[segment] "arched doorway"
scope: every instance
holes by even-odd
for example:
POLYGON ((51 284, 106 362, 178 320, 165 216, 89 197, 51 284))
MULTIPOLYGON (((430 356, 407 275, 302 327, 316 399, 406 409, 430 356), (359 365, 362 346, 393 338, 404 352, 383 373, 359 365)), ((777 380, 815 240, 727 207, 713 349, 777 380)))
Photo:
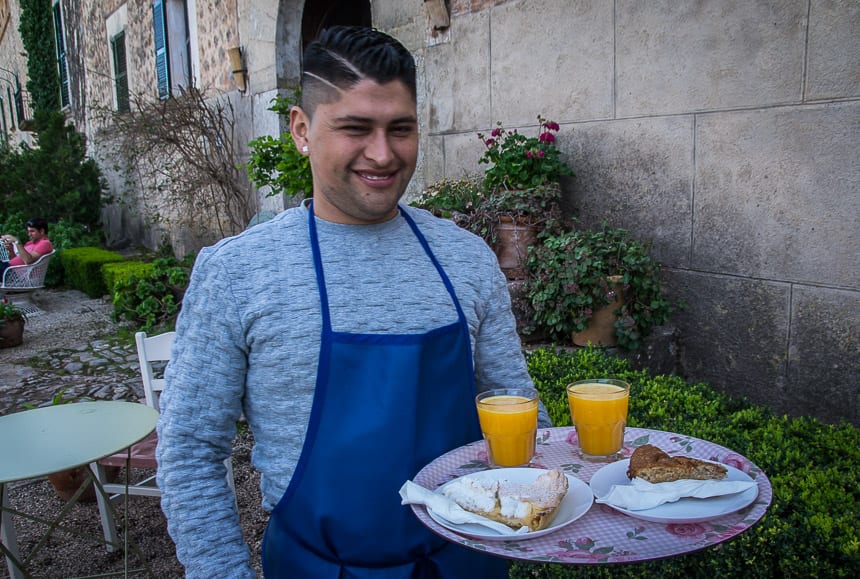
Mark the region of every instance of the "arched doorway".
POLYGON ((321 30, 331 25, 357 25, 372 26, 370 0, 279 0, 279 7, 276 30, 276 54, 277 88, 282 89, 299 86, 301 71, 301 55, 304 47, 318 36, 321 30))
POLYGON ((322 30, 328 27, 338 25, 353 25, 372 26, 371 10, 369 0, 329 0, 324 2, 306 2, 302 20, 302 48, 317 38, 322 30))

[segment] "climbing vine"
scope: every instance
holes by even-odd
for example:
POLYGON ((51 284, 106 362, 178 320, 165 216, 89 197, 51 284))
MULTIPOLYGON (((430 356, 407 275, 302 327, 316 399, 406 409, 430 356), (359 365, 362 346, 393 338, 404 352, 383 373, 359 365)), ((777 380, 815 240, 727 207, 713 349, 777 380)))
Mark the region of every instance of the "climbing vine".
POLYGON ((34 110, 59 110, 59 77, 57 69, 56 52, 53 33, 54 29, 51 0, 19 0, 21 11, 19 29, 28 60, 28 74, 27 89, 30 94, 34 110))

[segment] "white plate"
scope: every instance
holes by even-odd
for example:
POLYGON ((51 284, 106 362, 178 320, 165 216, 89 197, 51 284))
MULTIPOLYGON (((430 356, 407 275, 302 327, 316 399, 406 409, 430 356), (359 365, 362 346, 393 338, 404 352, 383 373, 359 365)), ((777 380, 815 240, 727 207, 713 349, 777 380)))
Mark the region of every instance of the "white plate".
MULTIPOLYGON (((567 494, 560 504, 558 511, 553 521, 547 528, 518 535, 504 535, 485 527, 474 524, 454 524, 428 510, 429 516, 440 525, 456 533, 472 538, 484 540, 498 540, 519 541, 536 538, 553 532, 573 522, 583 516, 589 509, 593 502, 592 492, 584 482, 570 475, 566 475, 569 483, 567 494)), ((465 476, 477 480, 505 480, 520 484, 527 484, 532 482, 539 476, 549 471, 543 469, 527 468, 507 468, 505 469, 494 469, 470 474, 465 476)), ((444 485, 440 486, 435 492, 439 493, 448 485, 455 481, 450 481, 444 485)))
MULTIPOLYGON (((630 516, 647 521, 667 524, 676 523, 691 523, 707 521, 739 510, 754 502, 758 494, 758 485, 739 493, 704 499, 684 498, 672 503, 666 503, 650 509, 633 511, 606 504, 614 509, 630 516)), ((608 494, 613 485, 628 485, 632 484, 626 473, 629 465, 629 459, 624 459, 607 465, 595 472, 590 481, 590 486, 594 496, 600 499, 608 494)), ((723 464, 727 471, 726 481, 754 481, 749 475, 731 466, 723 464)))

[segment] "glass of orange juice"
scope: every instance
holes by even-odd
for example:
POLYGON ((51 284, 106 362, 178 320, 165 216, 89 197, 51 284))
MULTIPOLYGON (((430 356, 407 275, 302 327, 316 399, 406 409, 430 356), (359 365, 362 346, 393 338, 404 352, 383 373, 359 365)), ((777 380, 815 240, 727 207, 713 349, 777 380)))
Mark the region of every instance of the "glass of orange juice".
POLYGON ((494 467, 515 467, 528 465, 534 455, 537 426, 538 404, 539 397, 537 391, 531 388, 506 388, 488 390, 477 395, 476 401, 480 425, 487 447, 490 465, 494 467))
POLYGON ((630 385, 626 382, 614 379, 602 378, 577 381, 567 386, 567 391, 572 420, 578 436, 581 457, 585 460, 596 462, 610 461, 618 458, 623 444, 624 432, 627 420, 630 385))

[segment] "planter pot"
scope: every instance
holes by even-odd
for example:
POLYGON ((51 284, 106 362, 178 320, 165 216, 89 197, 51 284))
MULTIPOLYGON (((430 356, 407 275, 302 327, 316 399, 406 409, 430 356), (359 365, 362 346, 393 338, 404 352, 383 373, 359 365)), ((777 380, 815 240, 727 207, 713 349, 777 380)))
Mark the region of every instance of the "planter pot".
MULTIPOLYGON (((47 477, 59 497, 65 501, 69 501, 80 486, 86 475, 86 470, 88 467, 84 466, 52 474, 47 477)), ((81 496, 79 500, 82 502, 91 502, 95 500, 95 489, 91 482, 81 496)))
MULTIPOLYGON (((76 468, 63 471, 49 475, 47 477, 58 496, 65 501, 69 501, 73 496, 83 482, 87 474, 88 466, 82 466, 76 468)), ((79 502, 92 502, 96 500, 94 484, 90 483, 79 498, 79 502)), ((119 467, 106 467, 107 480, 114 483, 119 473, 119 467)))
POLYGON ((7 348, 22 345, 25 320, 21 319, 16 319, 14 320, 5 320, 0 327, 0 348, 7 348))
POLYGON ((529 247, 536 242, 537 234, 537 228, 532 225, 519 223, 509 218, 501 218, 499 223, 495 227, 496 241, 496 252, 501 268, 509 280, 517 280, 526 278, 525 264, 529 247))
POLYGON ((615 346, 617 342, 614 325, 617 318, 614 312, 624 304, 624 300, 620 283, 622 276, 610 276, 606 279, 614 289, 615 297, 611 303, 595 311, 589 320, 587 328, 581 332, 574 332, 572 338, 574 344, 580 346, 586 346, 590 344, 599 347, 615 346))

